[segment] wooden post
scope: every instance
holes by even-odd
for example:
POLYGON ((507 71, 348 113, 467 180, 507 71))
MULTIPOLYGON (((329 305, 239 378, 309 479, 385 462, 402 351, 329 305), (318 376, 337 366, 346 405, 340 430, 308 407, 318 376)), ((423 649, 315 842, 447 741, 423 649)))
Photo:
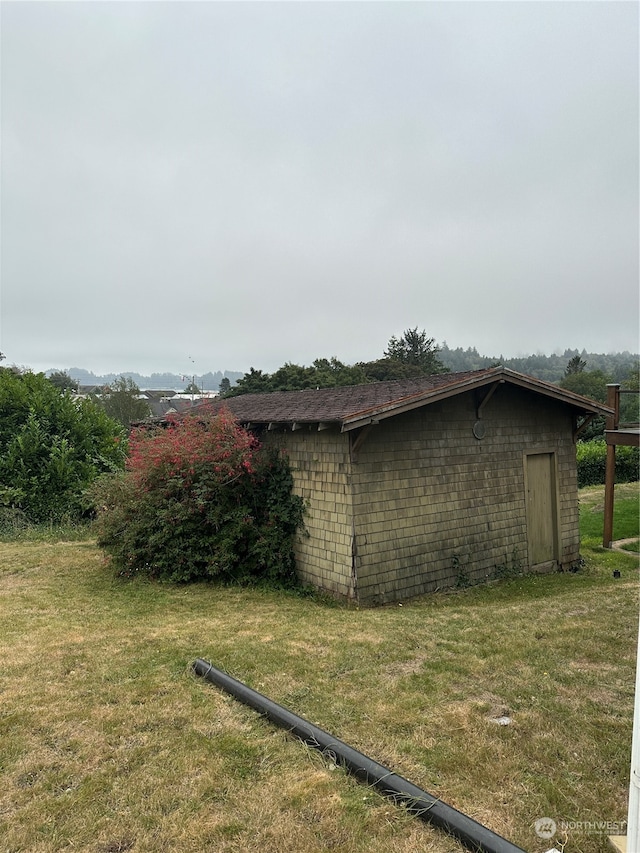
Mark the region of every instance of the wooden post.
MULTIPOLYGON (((603 547, 609 549, 613 540, 613 522, 616 450, 613 437, 607 439, 606 455, 605 478, 604 520, 603 541, 603 547)), ((619 422, 619 396, 620 384, 607 384, 607 406, 615 411, 615 415, 606 417, 605 431, 617 430, 619 422)))

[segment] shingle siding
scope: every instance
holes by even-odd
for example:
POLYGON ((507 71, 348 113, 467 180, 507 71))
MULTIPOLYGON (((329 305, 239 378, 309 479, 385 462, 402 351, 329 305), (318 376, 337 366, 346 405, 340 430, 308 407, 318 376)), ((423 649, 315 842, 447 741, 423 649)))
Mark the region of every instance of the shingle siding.
POLYGON ((480 581, 516 564, 529 567, 525 478, 527 453, 554 453, 558 500, 558 561, 566 566, 579 558, 576 462, 571 410, 565 405, 518 388, 504 387, 496 392, 483 411, 486 436, 478 441, 471 431, 477 415, 472 391, 399 415, 372 426, 352 459, 349 434, 333 429, 267 433, 268 439, 286 447, 294 470, 295 490, 308 502, 307 537, 300 537, 295 550, 302 579, 340 596, 357 599, 362 604, 384 603, 453 586, 462 580, 480 581))
POLYGON ((291 432, 268 432, 262 439, 286 449, 292 468, 295 490, 307 503, 307 513, 305 520, 306 532, 298 535, 295 547, 298 572, 302 580, 338 596, 350 599, 356 598, 356 585, 352 570, 353 526, 351 470, 348 436, 335 429, 320 431, 304 429, 291 432))
POLYGON ((353 473, 355 527, 358 546, 357 560, 358 596, 361 603, 381 603, 454 585, 461 580, 479 581, 495 576, 501 569, 529 565, 524 467, 527 452, 552 452, 556 454, 559 503, 559 562, 569 564, 579 557, 575 451, 570 413, 563 407, 518 389, 498 391, 483 413, 486 433, 482 441, 474 438, 475 404, 471 393, 394 418, 370 433, 360 449, 353 473))

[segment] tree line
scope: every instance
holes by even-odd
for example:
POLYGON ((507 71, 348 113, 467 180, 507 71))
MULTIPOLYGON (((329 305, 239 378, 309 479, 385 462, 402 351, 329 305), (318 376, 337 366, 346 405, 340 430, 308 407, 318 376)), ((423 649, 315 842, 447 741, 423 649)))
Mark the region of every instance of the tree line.
POLYGON ((588 371, 599 370, 609 377, 611 382, 623 382, 629 374, 638 364, 638 355, 627 351, 607 354, 586 352, 585 348, 581 350, 566 348, 563 352, 550 355, 536 354, 512 358, 505 358, 501 355, 497 357, 488 357, 480 355, 475 348, 463 348, 449 349, 445 342, 440 349, 439 356, 443 363, 453 371, 465 371, 485 368, 497 363, 521 373, 556 384, 563 379, 568 362, 576 357, 585 362, 585 366, 588 371))
POLYGON ((110 385, 120 377, 131 379, 138 387, 148 390, 176 390, 186 392, 192 381, 201 389, 211 391, 217 390, 221 382, 225 377, 232 383, 243 376, 242 371, 211 371, 193 376, 193 371, 189 375, 166 372, 154 372, 149 375, 144 375, 134 371, 126 371, 122 373, 109 373, 98 375, 83 368, 71 367, 64 371, 58 370, 47 370, 46 375, 51 376, 62 373, 67 376, 79 386, 101 386, 110 385))
POLYGON ((434 339, 416 328, 405 331, 400 338, 392 336, 381 358, 371 361, 347 365, 334 357, 316 359, 310 367, 287 363, 271 374, 252 368, 232 387, 229 382, 221 384, 220 391, 225 396, 286 390, 297 390, 355 385, 379 381, 417 378, 421 376, 445 373, 450 369, 439 359, 439 350, 434 339))
POLYGON ((220 383, 220 391, 223 396, 236 396, 241 394, 342 386, 389 380, 413 378, 431 374, 477 370, 500 365, 561 386, 601 402, 606 401, 606 384, 618 382, 633 390, 638 388, 639 356, 628 352, 606 355, 568 349, 561 355, 535 355, 515 359, 491 358, 479 355, 475 348, 450 350, 445 344, 438 346, 433 337, 416 327, 406 330, 401 337, 392 336, 381 359, 347 365, 335 358, 317 358, 309 367, 288 362, 271 374, 252 368, 233 385, 227 380, 220 383))
MULTIPOLYGON (((567 363, 574 357, 578 357, 585 362, 587 371, 600 371, 613 382, 623 382, 638 364, 638 354, 628 352, 596 353, 567 348, 560 353, 548 355, 538 353, 514 358, 481 355, 475 347, 451 348, 444 342, 436 346, 434 339, 414 329, 411 331, 433 342, 434 351, 442 367, 454 372, 482 369, 499 364, 525 374, 556 384, 563 379, 567 363)), ((264 377, 271 375, 251 366, 249 372, 229 371, 210 371, 194 378, 170 373, 153 373, 148 376, 133 372, 97 375, 81 368, 70 368, 66 371, 46 371, 50 378, 63 375, 77 385, 111 386, 118 378, 130 378, 136 387, 148 389, 182 389, 187 392, 192 382, 200 390, 220 390, 224 393, 237 384, 239 380, 244 380, 244 387, 264 390, 264 377)), ((272 384, 280 386, 313 387, 329 382, 333 384, 355 384, 387 378, 403 378, 390 372, 384 358, 382 365, 375 361, 347 365, 334 357, 328 358, 322 357, 315 360, 310 367, 287 362, 275 373, 279 374, 272 384)))

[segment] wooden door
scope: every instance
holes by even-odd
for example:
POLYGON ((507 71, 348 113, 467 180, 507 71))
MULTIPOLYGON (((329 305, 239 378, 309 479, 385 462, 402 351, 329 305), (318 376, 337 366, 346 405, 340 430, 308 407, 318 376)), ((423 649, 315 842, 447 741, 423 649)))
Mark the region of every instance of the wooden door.
POLYGON ((555 465, 555 453, 535 453, 526 456, 527 519, 529 558, 529 566, 532 567, 550 563, 558 560, 558 528, 555 465))

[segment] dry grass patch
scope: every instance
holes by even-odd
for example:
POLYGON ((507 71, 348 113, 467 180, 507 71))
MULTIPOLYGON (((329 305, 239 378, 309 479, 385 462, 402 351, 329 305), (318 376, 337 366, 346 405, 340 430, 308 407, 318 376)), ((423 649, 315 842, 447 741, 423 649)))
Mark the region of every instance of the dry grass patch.
MULTIPOLYGON (((542 853, 551 845, 535 835, 532 824, 543 815, 565 822, 620 821, 626 816, 637 624, 637 560, 627 554, 585 553, 586 568, 577 574, 529 577, 375 610, 354 610, 281 593, 205 586, 179 587, 115 580, 91 543, 0 543, 0 770, 0 835, 3 853, 67 851, 251 851, 313 853, 326 850, 455 853, 459 845, 409 815, 209 684, 192 676, 189 663, 201 656, 507 837, 531 853, 542 853), (510 725, 495 724, 497 716, 510 716, 510 725)), ((565 853, 605 853, 606 833, 573 830, 566 840, 565 853)))

